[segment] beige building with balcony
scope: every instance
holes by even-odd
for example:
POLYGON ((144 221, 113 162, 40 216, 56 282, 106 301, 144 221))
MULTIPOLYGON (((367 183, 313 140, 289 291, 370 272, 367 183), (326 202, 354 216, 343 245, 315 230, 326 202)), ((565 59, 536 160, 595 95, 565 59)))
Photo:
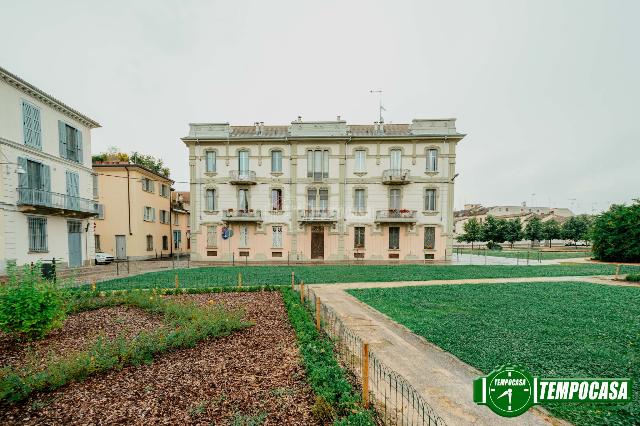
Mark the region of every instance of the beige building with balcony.
POLYGON ((8 261, 14 261, 19 265, 34 262, 55 260, 59 265, 75 267, 89 264, 94 255, 92 218, 97 214, 95 202, 92 198, 93 184, 91 165, 91 130, 100 126, 97 122, 8 71, 0 68, 0 161, 2 177, 0 181, 0 272, 4 271, 8 261))
POLYGON ((289 258, 301 261, 345 261, 349 259, 416 261, 449 259, 452 251, 453 206, 456 145, 465 136, 456 131, 454 119, 430 120, 413 120, 411 124, 394 124, 350 125, 339 119, 335 121, 310 122, 299 119, 289 125, 269 126, 259 123, 249 126, 231 126, 227 123, 209 123, 191 124, 189 135, 181 139, 189 149, 191 196, 191 252, 193 260, 228 261, 233 258, 251 261, 285 261, 289 258), (224 242, 220 232, 223 227, 231 228, 234 235, 224 242))
POLYGON ((95 250, 113 254, 116 259, 138 260, 168 257, 180 253, 188 253, 188 211, 171 187, 173 183, 171 179, 139 165, 116 161, 94 163, 93 168, 95 175, 94 197, 98 203, 98 215, 95 221, 95 250))

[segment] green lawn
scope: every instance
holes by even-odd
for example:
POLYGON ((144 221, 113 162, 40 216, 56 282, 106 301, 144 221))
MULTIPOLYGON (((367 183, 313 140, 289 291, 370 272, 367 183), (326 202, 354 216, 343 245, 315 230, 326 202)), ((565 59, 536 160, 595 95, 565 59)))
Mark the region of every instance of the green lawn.
MULTIPOLYGON (((411 265, 351 265, 301 266, 224 266, 168 270, 100 282, 96 285, 98 290, 133 288, 175 287, 175 273, 179 274, 180 287, 204 287, 236 285, 238 273, 242 273, 243 285, 286 285, 291 283, 291 271, 295 272, 296 281, 303 280, 306 284, 323 283, 352 282, 441 280, 481 278, 522 277, 578 276, 595 275, 611 275, 615 273, 615 265, 591 264, 526 266, 504 265, 411 265)), ((640 267, 623 266, 620 273, 640 272, 640 267)))
POLYGON ((349 290, 351 294, 464 361, 487 373, 502 364, 517 364, 528 368, 533 374, 548 377, 631 377, 633 381, 633 402, 625 407, 573 405, 545 405, 553 414, 580 425, 607 424, 640 424, 640 288, 609 286, 586 283, 510 283, 512 284, 455 285, 349 290))
POLYGON ((535 250, 494 250, 474 249, 473 251, 470 249, 460 249, 460 254, 474 254, 484 256, 486 251, 486 256, 493 256, 509 258, 517 258, 525 260, 527 259, 527 255, 529 255, 530 260, 553 260, 560 259, 583 258, 591 257, 593 253, 589 250, 570 252, 551 252, 535 250))

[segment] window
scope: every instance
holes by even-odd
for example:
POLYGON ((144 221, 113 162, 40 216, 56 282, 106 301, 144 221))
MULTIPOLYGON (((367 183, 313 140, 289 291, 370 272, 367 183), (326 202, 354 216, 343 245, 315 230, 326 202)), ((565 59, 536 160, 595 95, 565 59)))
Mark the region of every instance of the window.
POLYGON ((428 149, 427 152, 427 156, 426 171, 430 172, 434 172, 437 171, 438 165, 438 150, 436 149, 428 149))
POLYGON ((329 170, 329 150, 317 150, 311 151, 310 149, 307 153, 307 177, 313 178, 314 181, 319 181, 325 178, 328 178, 329 170))
POLYGON ((428 249, 432 250, 435 249, 435 227, 429 226, 430 227, 425 227, 424 242, 424 249, 428 249))
POLYGON ((277 226, 272 226, 272 248, 282 248, 283 242, 283 229, 281 225, 275 225, 277 226))
POLYGON ((239 241, 240 247, 248 247, 248 226, 246 225, 241 225, 240 228, 240 237, 239 241))
POLYGON ((283 206, 282 193, 282 189, 272 189, 271 194, 271 207, 273 211, 281 211, 283 206))
POLYGON ((95 252, 101 252, 101 246, 100 235, 96 234, 94 234, 94 242, 95 252))
POLYGON ((207 248, 216 248, 217 246, 217 226, 215 225, 208 225, 207 228, 207 248))
POLYGON ((173 243, 174 249, 179 249, 181 246, 181 231, 179 230, 174 230, 173 233, 173 243))
POLYGON ((399 174, 402 168, 402 151, 399 149, 392 149, 390 152, 390 169, 399 174))
POLYGON ((366 151, 364 150, 356 150, 355 153, 355 171, 358 172, 365 172, 366 170, 366 151))
POLYGON ((354 227, 354 248, 364 248, 365 246, 365 227, 354 227))
POLYGON ((401 190, 398 188, 392 188, 389 192, 389 209, 394 210, 399 210, 401 207, 401 190))
POLYGON ((170 190, 169 186, 165 184, 161 184, 160 191, 160 196, 167 198, 168 198, 170 194, 170 190))
POLYGON ((274 173, 281 173, 282 171, 282 151, 276 150, 275 150, 271 152, 271 172, 274 173))
POLYGON ((79 175, 77 172, 66 171, 66 208, 72 210, 80 210, 79 175))
POLYGON ((75 162, 82 163, 83 161, 82 134, 79 130, 61 121, 58 121, 59 139, 59 152, 61 157, 75 162))
POLYGON ((98 198, 99 194, 98 187, 98 176, 97 174, 93 174, 92 176, 93 188, 93 196, 94 198, 98 198))
POLYGON ((168 238, 165 234, 162 238, 162 250, 169 250, 169 247, 168 238))
POLYGON ((206 151, 205 155, 206 161, 205 171, 208 173, 215 173, 216 171, 216 152, 214 151, 206 151))
POLYGON ((179 225, 179 217, 178 213, 174 213, 174 220, 173 224, 175 225, 179 225))
POLYGON ((149 251, 153 251, 153 236, 151 235, 147 235, 146 238, 146 250, 149 251))
POLYGON ((314 210, 327 211, 329 206, 328 205, 328 189, 323 189, 312 188, 308 189, 307 202, 307 208, 310 210, 314 210))
POLYGON ((357 188, 359 189, 355 189, 354 196, 354 210, 357 212, 363 212, 366 210, 365 199, 365 189, 361 188, 357 188))
POLYGON ((426 189, 425 192, 425 202, 424 200, 425 211, 435 211, 436 209, 436 190, 434 189, 426 189))
POLYGON ((28 217, 28 226, 29 248, 29 252, 47 252, 48 248, 47 243, 47 219, 38 217, 28 217))
POLYGON ((245 150, 243 150, 238 152, 238 164, 239 176, 243 177, 247 177, 249 174, 249 151, 245 150))
POLYGON ((160 210, 160 223, 164 224, 168 224, 169 222, 169 212, 165 210, 160 210))
POLYGON ((27 145, 37 149, 41 149, 41 132, 40 109, 25 101, 22 101, 23 127, 24 143, 27 145))
POLYGON ((143 220, 146 221, 151 222, 155 222, 156 209, 151 207, 145 206, 144 209, 143 216, 143 220))
POLYGON ((238 192, 238 209, 245 212, 249 210, 249 190, 247 189, 239 189, 238 192))
POLYGON ((216 190, 214 189, 207 189, 206 192, 206 210, 211 211, 215 211, 216 209, 216 190))
POLYGON ((105 218, 105 205, 103 204, 96 204, 97 208, 97 219, 100 220, 104 220, 105 218))
POLYGON ((399 241, 400 237, 400 228, 398 227, 389 227, 389 249, 391 250, 395 250, 399 249, 399 245, 400 245, 399 241))
POLYGON ((155 182, 148 178, 142 178, 141 183, 142 181, 142 187, 143 191, 153 193, 155 192, 155 182))

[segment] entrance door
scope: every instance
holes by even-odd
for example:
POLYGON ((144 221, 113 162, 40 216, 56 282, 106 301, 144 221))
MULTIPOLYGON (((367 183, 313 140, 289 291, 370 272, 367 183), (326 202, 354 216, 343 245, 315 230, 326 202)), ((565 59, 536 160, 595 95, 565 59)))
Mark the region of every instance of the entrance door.
POLYGON ((313 226, 311 236, 311 259, 324 259, 324 228, 321 226, 313 226))
MULTIPOLYGON (((125 235, 116 235, 116 258, 119 259, 126 259, 126 240, 125 235)), ((164 238, 163 236, 163 242, 164 240, 165 236, 164 238)))
POLYGON ((82 246, 81 242, 82 230, 82 225, 80 221, 68 221, 68 231, 69 267, 77 267, 82 266, 82 246))

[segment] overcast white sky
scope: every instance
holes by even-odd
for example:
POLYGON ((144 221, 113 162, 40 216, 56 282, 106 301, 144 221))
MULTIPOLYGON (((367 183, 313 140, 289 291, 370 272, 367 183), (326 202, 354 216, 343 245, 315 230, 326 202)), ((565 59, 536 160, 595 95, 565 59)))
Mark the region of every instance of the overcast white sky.
POLYGON ((104 127, 93 132, 93 153, 115 146, 127 151, 137 150, 164 158, 176 181, 188 181, 187 152, 179 138, 187 134, 189 122, 212 122, 286 124, 300 115, 309 120, 334 119, 337 114, 351 123, 372 123, 377 117, 377 98, 368 90, 383 88, 387 122, 408 122, 413 118, 457 117, 458 130, 469 135, 459 144, 456 208, 473 201, 487 205, 530 203, 571 207, 580 212, 600 211, 612 202, 627 202, 640 196, 640 53, 640 0, 570 1, 330 1, 58 1, 0 0, 0 65, 100 122, 104 127))

